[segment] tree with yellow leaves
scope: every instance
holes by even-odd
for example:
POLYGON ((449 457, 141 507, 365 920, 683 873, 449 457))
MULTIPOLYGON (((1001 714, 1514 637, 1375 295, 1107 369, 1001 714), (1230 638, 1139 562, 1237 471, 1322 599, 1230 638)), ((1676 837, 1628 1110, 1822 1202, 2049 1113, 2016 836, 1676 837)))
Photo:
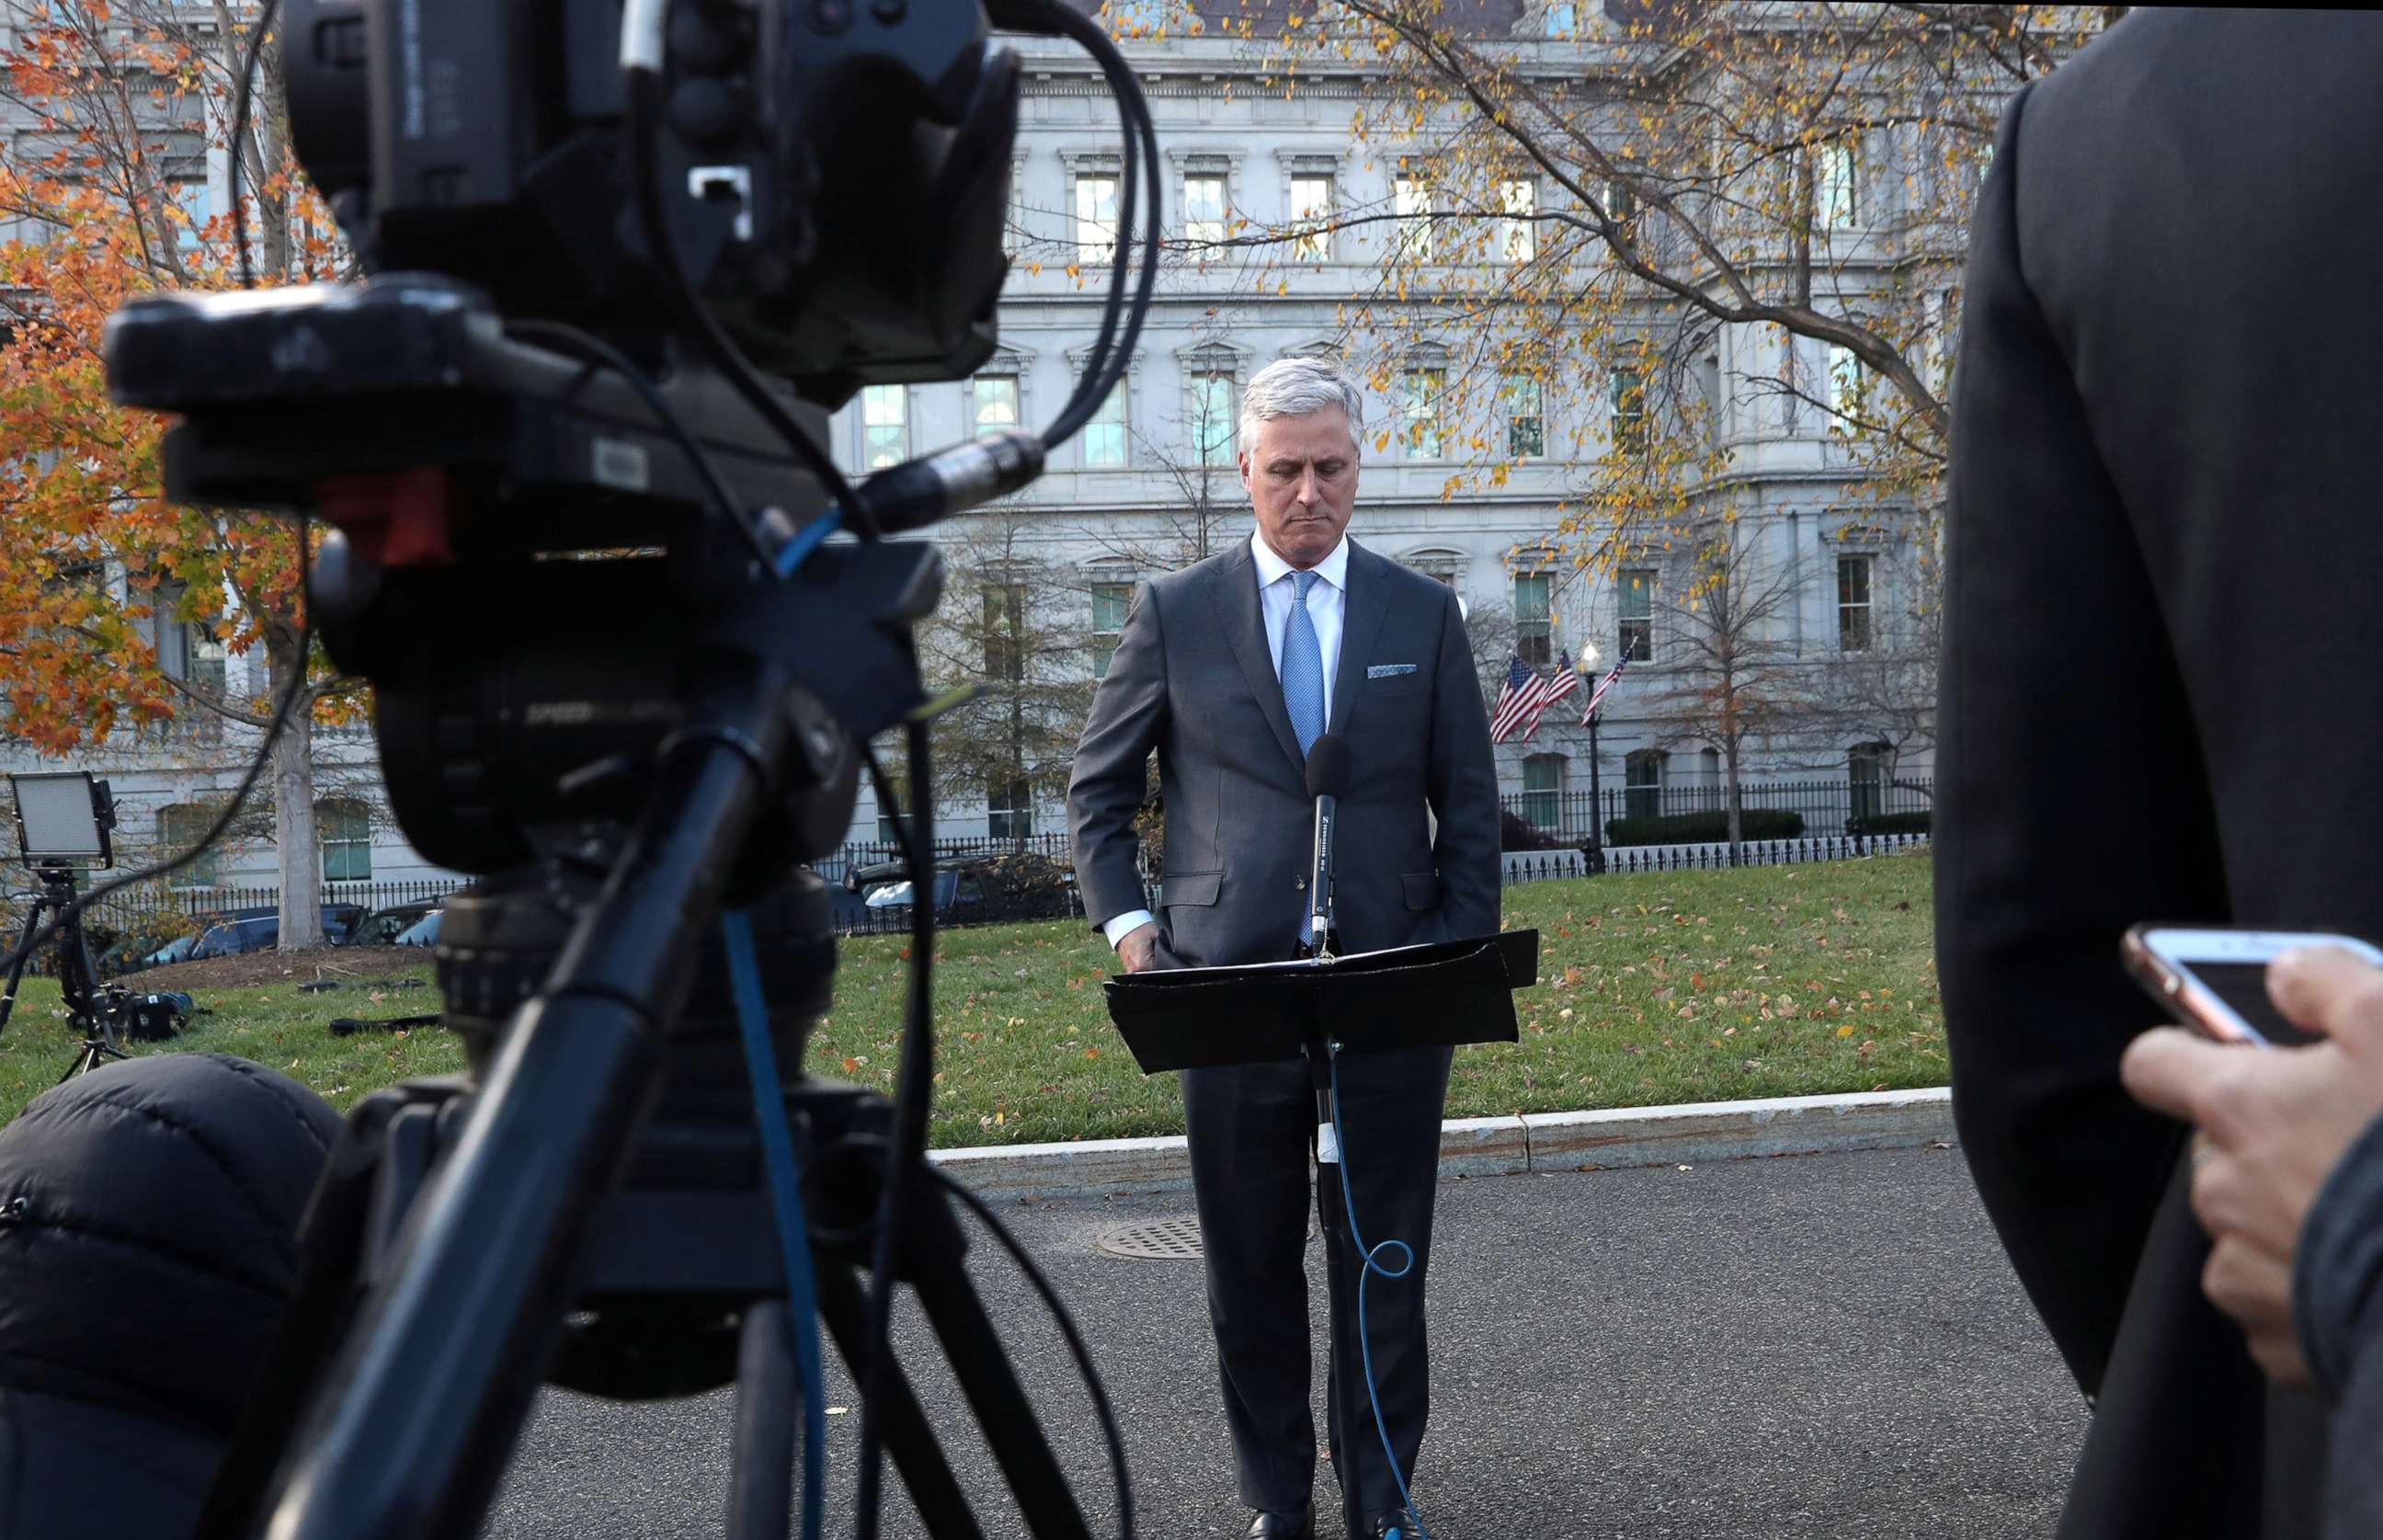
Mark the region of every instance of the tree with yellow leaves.
POLYGON ((256 7, 217 0, 208 8, 153 0, 0 0, 10 36, 0 95, 22 129, 0 154, 0 210, 15 231, 0 249, 0 297, 8 328, 0 349, 0 415, 11 453, 0 466, 0 668, 1 729, 52 757, 94 750, 117 734, 173 730, 198 743, 231 727, 235 756, 293 684, 303 693, 273 753, 269 796, 280 868, 282 946, 319 943, 312 729, 318 716, 349 710, 306 655, 296 529, 276 514, 179 507, 165 499, 159 459, 164 420, 109 401, 101 358, 105 318, 129 299, 156 290, 226 288, 236 282, 230 218, 209 206, 209 159, 241 156, 254 265, 265 283, 335 277, 341 262, 328 212, 301 181, 287 153, 275 48, 264 45, 251 124, 232 143, 233 96, 256 7), (262 655, 264 677, 241 687, 223 659, 262 655))

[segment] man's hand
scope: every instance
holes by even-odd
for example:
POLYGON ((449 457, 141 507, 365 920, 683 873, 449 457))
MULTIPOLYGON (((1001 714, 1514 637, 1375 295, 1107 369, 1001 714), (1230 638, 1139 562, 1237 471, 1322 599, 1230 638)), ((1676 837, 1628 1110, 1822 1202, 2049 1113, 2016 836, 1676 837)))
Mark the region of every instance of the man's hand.
POLYGON ((1117 952, 1128 973, 1137 973, 1168 967, 1159 944, 1159 929, 1156 921, 1144 924, 1127 933, 1118 942, 1117 952))
POLYGON ((2124 1084, 2140 1102, 2195 1124, 2192 1205, 2215 1242, 2203 1279, 2207 1296, 2243 1327, 2252 1356, 2272 1378, 2290 1386, 2309 1384, 2290 1314, 2292 1260, 2303 1221, 2316 1192, 2350 1142, 2383 1111, 2383 970, 2329 947, 2284 955, 2268 967, 2269 995, 2288 1020, 2327 1040, 2303 1049, 2260 1049, 2216 1045, 2176 1028, 2159 1028, 2134 1041, 2120 1062, 2124 1084))

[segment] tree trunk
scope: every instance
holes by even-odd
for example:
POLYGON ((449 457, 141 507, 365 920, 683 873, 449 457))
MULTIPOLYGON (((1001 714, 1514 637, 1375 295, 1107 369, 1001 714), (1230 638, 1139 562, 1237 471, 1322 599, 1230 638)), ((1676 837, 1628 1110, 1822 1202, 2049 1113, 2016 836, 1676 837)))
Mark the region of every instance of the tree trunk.
MULTIPOLYGON (((320 909, 312 749, 312 702, 301 698, 275 745, 272 759, 275 810, 275 838, 280 904, 278 948, 285 951, 320 946, 325 941, 320 909)), ((303 678, 305 660, 299 651, 298 637, 280 625, 267 625, 266 639, 273 698, 277 704, 292 678, 303 678)))
POLYGON ((1742 864, 1741 849, 1743 842, 1743 800, 1738 746, 1733 742, 1728 747, 1724 758, 1727 782, 1726 799, 1726 831, 1729 851, 1729 864, 1733 869, 1742 864))

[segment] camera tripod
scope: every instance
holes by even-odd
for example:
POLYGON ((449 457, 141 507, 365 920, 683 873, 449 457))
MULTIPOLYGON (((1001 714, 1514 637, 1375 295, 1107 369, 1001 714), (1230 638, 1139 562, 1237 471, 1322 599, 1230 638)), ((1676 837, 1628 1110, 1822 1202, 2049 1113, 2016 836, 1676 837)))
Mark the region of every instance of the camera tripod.
MULTIPOLYGON (((646 816, 627 833, 560 842, 539 868, 450 901, 438 951, 448 1022, 466 1039, 471 1076, 414 1082, 358 1103, 304 1222, 298 1292, 209 1498, 199 1534, 227 1540, 269 1527, 282 1540, 475 1534, 541 1382, 625 1398, 683 1396, 738 1384, 729 1534, 784 1535, 796 1400, 782 1271, 716 916, 776 787, 760 772, 832 741, 801 730, 808 697, 761 660, 716 651, 706 659, 709 687, 663 754, 646 816)), ((1088 1540, 1090 1533, 989 1319, 960 1266, 964 1237, 941 1188, 914 1165, 894 1224, 894 1276, 911 1287, 1032 1533, 1048 1540, 1088 1540)), ((894 1138, 893 1105, 870 1091, 793 1077, 780 1086, 798 1148, 819 1312, 859 1384, 870 1378, 867 1301, 855 1270, 870 1265, 894 1138)), ((761 994, 779 1064, 797 1066, 809 1028, 829 1003, 833 955, 824 884, 801 870, 740 906, 759 940, 761 994)), ((939 1449, 925 1410, 889 1355, 875 1415, 920 1514, 938 1540, 977 1540, 983 1533, 939 1449)))
POLYGON ((31 942, 40 930, 46 912, 66 916, 54 939, 59 985, 71 1027, 83 1034, 76 1057, 60 1077, 58 1084, 110 1060, 128 1056, 118 1045, 116 1028, 121 1010, 120 992, 101 986, 80 914, 71 910, 76 897, 72 868, 44 863, 33 869, 43 885, 32 899, 15 953, 15 961, 0 992, 0 1029, 4 1029, 12 1015, 20 980, 31 959, 31 942))

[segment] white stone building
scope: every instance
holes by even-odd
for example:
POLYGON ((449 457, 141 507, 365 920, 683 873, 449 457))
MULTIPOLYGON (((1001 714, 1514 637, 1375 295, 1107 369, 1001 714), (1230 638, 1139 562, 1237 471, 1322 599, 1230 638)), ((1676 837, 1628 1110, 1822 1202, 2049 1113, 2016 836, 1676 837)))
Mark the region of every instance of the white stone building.
MULTIPOLYGON (((1038 561, 1072 573, 1088 679, 1100 669, 1135 582, 1183 558, 1191 545, 1216 550, 1251 529, 1230 456, 1240 384, 1276 357, 1342 347, 1340 314, 1375 277, 1398 227, 1386 221, 1337 231, 1253 281, 1247 263, 1170 260, 1122 391, 1005 512, 1038 561)), ((1612 424, 1552 420, 1531 403, 1506 402, 1493 422, 1434 422, 1378 450, 1369 431, 1353 536, 1372 549, 1450 582, 1467 604, 1493 682, 1508 645, 1544 668, 1560 657, 1635 659, 1601 719, 1597 775, 1613 811, 1673 810, 1683 788, 1718 788, 1718 755, 1673 741, 1636 709, 1679 659, 1665 630, 1654 562, 1588 579, 1522 556, 1552 530, 1577 467, 1548 452, 1581 440, 1599 453, 1612 424), (1478 433, 1517 456, 1505 484, 1443 495, 1478 433)), ((1096 327, 1120 159, 1116 109, 1089 58, 1064 43, 1025 40, 1026 94, 1013 162, 1016 265, 1002 304, 1000 353, 971 380, 870 389, 833 418, 833 452, 854 471, 932 450, 988 427, 1047 422, 1071 388, 1096 327)), ((1709 490, 1794 585, 1775 628, 1795 659, 1822 671, 1860 652, 1898 605, 1911 542, 1895 519, 1851 498, 1847 450, 1765 382, 1834 377, 1827 350, 1750 326, 1722 329, 1703 375, 1732 474, 1709 490)), ((1243 218, 1261 228, 1323 211, 1403 211, 1393 170, 1350 131, 1362 78, 1304 71, 1295 92, 1259 80, 1248 44, 1181 34, 1127 45, 1151 101, 1166 163, 1165 217, 1169 237, 1217 240, 1243 218)), ((184 730, 120 742, 83 762, 113 779, 131 850, 187 836, 204 799, 234 784, 254 740, 243 730, 184 730)), ((315 737, 325 793, 323 876, 335 881, 437 879, 387 817, 365 731, 332 728, 315 737)), ((1590 739, 1577 722, 1585 690, 1550 714, 1531 743, 1499 749, 1501 785, 1526 817, 1586 835, 1590 739)), ((1883 745, 1846 726, 1814 721, 1748 745, 1750 779, 1875 782, 1928 774, 1925 741, 1883 745)), ((938 833, 956 837, 1064 832, 1057 796, 989 785, 939 808, 938 833)), ((1547 69, 1595 71, 1592 49, 1565 39, 1580 13, 1537 1, 1483 11, 1482 26, 1539 54, 1547 69)), ((253 841, 227 847, 197 874, 224 883, 271 882, 273 854, 253 841)), ((194 638, 167 636, 169 667, 239 674, 247 665, 194 638)), ((1414 427, 1403 378, 1397 398, 1370 400, 1370 427, 1414 427)), ((886 832, 864 782, 852 838, 875 841, 886 832)), ((220 166, 192 171, 192 200, 208 208, 221 200, 220 166)), ((2 745, 9 770, 37 767, 2 745)))

